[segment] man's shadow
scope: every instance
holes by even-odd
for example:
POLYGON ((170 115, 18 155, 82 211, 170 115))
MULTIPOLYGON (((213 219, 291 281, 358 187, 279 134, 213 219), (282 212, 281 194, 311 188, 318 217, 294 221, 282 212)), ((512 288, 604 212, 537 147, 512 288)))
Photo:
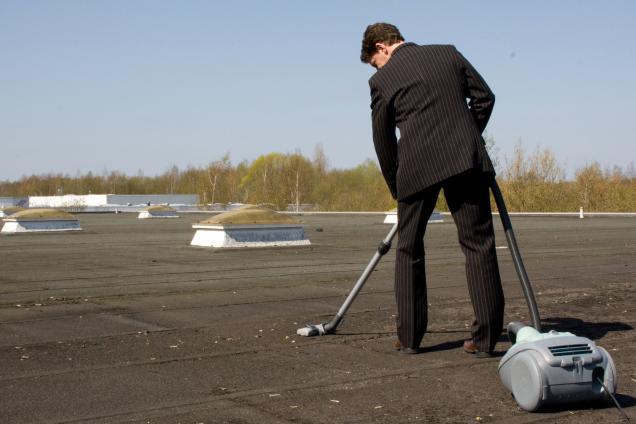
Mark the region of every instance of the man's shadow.
MULTIPOLYGON (((446 341, 435 345, 427 346, 422 347, 423 353, 432 352, 451 350, 462 348, 465 340, 470 338, 470 330, 433 330, 426 333, 436 333, 440 334, 453 333, 461 333, 465 335, 465 336, 458 340, 446 341)), ((506 353, 502 351, 492 351, 492 357, 500 357, 506 353)), ((499 338, 499 342, 503 342, 508 341, 507 335, 503 334, 499 338)))

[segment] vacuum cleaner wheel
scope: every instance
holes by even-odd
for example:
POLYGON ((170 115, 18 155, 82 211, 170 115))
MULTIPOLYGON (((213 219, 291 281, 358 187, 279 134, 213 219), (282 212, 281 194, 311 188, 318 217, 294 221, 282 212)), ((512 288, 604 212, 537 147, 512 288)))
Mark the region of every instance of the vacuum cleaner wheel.
POLYGON ((534 358, 530 355, 523 355, 516 360, 512 369, 512 394, 519 405, 526 411, 535 411, 541 406, 542 400, 542 391, 543 383, 541 373, 539 367, 534 358))

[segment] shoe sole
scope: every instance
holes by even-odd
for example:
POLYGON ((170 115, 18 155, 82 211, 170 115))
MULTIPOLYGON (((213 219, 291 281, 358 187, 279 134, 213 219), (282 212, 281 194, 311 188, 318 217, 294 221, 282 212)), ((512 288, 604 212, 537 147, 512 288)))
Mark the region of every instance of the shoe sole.
POLYGON ((421 348, 412 349, 414 348, 401 348, 399 351, 400 354, 407 355, 411 355, 423 353, 421 348))
POLYGON ((477 350, 472 350, 464 349, 464 353, 465 352, 469 354, 473 354, 478 358, 489 358, 493 356, 491 353, 477 350))
POLYGON ((478 358, 487 358, 492 357, 492 354, 488 352, 477 350, 479 349, 468 349, 464 346, 463 348, 464 352, 468 353, 469 354, 473 354, 478 358))

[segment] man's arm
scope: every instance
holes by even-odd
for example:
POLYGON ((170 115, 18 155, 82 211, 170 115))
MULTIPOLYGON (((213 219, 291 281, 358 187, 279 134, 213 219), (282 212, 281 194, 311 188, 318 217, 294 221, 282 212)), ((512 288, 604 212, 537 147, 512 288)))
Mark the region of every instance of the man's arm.
POLYGON ((494 94, 481 76, 464 56, 460 52, 456 50, 465 78, 465 95, 469 100, 468 105, 474 120, 480 132, 483 132, 486 127, 494 106, 495 98, 494 94))
POLYGON ((395 132, 395 119, 393 109, 386 103, 377 87, 370 81, 371 93, 372 125, 373 131, 373 140, 382 173, 390 191, 394 199, 397 199, 397 195, 396 176, 398 164, 397 153, 397 140, 395 132))

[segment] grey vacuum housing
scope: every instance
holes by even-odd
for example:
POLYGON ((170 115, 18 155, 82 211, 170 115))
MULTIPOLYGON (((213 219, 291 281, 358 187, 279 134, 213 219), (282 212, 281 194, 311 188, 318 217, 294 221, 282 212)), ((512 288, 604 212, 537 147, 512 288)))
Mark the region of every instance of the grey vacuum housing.
POLYGON ((534 411, 544 405, 565 404, 610 399, 606 389, 613 394, 617 386, 617 377, 615 365, 607 351, 589 339, 576 336, 572 333, 551 331, 547 333, 540 333, 533 328, 514 321, 508 325, 508 334, 513 345, 503 357, 498 366, 499 375, 505 387, 510 390, 520 407, 527 411, 534 411), (602 380, 603 386, 597 379, 602 380))

